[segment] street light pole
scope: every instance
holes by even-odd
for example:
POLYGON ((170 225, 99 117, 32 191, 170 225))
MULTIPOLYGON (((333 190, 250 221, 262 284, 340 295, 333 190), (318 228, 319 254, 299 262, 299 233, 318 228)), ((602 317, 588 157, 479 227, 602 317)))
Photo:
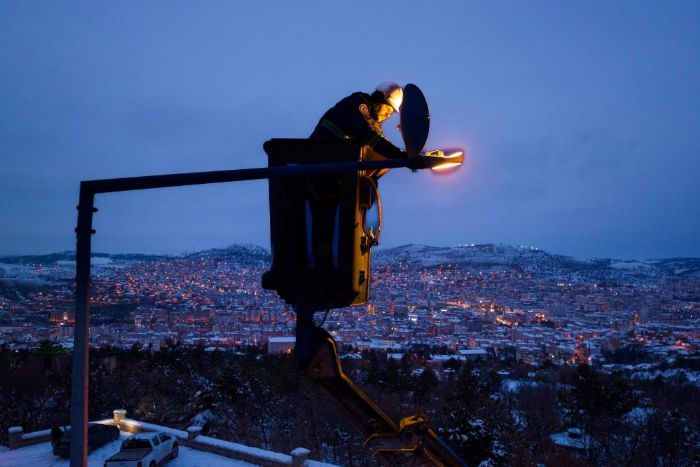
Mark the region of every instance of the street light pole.
POLYGON ((97 211, 94 207, 94 193, 85 182, 81 182, 78 208, 78 224, 76 230, 77 241, 76 252, 76 270, 75 313, 71 403, 71 429, 70 462, 71 467, 87 467, 87 440, 88 404, 89 365, 89 300, 91 256, 91 237, 94 232, 92 225, 93 214, 97 211))

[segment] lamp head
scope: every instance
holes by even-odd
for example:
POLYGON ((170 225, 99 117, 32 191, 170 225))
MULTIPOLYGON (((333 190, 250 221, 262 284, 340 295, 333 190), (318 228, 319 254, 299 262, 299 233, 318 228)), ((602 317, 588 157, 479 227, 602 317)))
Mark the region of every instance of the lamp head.
POLYGON ((460 166, 464 160, 464 150, 457 148, 443 150, 439 149, 425 152, 420 158, 421 159, 423 168, 429 168, 437 172, 441 172, 450 170, 460 166))

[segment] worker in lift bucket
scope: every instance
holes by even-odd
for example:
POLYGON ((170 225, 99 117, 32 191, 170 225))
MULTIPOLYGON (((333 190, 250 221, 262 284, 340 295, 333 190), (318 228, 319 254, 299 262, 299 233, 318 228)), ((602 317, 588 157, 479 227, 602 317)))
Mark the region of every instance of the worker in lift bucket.
POLYGON ((395 82, 386 82, 379 85, 372 94, 356 92, 338 102, 322 116, 310 138, 316 140, 351 139, 368 146, 385 158, 406 158, 407 154, 394 145, 384 137, 381 123, 388 119, 394 112, 399 112, 403 97, 403 89, 395 82))
MULTIPOLYGON (((391 159, 404 159, 408 157, 406 152, 393 145, 384 135, 381 124, 395 112, 399 112, 403 97, 403 89, 396 82, 383 82, 371 94, 356 92, 344 98, 337 103, 322 116, 310 137, 313 140, 326 140, 349 139, 370 147, 379 156, 391 159)), ((335 228, 335 220, 339 203, 338 197, 340 177, 325 175, 309 177, 306 184, 310 194, 310 206, 313 219, 312 226, 312 253, 309 266, 323 270, 336 269, 337 252, 333 251, 335 228)), ((387 170, 381 170, 370 174, 376 181, 387 170)))

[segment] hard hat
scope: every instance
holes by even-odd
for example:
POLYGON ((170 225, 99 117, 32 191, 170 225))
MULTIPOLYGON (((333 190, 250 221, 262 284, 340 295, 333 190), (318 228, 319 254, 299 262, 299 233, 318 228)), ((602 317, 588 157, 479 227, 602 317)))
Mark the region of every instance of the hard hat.
POLYGON ((403 100, 403 91, 400 85, 394 82, 390 81, 386 81, 377 86, 376 91, 381 93, 384 97, 385 101, 398 113, 403 100))

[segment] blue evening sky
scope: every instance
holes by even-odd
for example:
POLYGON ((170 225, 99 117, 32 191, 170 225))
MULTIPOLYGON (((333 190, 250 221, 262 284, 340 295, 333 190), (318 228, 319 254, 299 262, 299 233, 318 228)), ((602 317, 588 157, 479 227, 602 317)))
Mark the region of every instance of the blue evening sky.
MULTIPOLYGON (((370 91, 383 80, 418 84, 426 94, 433 118, 428 147, 463 146, 467 152, 467 164, 449 177, 396 169, 380 181, 385 214, 382 247, 414 243, 441 245, 487 242, 537 246, 548 251, 582 257, 644 258, 700 255, 700 2, 694 1, 501 1, 497 2, 419 1, 4 1, 0 2, 0 254, 44 253, 73 248, 79 180, 181 172, 258 167, 267 164, 261 143, 272 137, 307 137, 325 109, 353 91, 370 91)), ((269 244, 266 181, 97 196, 95 251, 179 253, 237 243, 269 244)), ((387 134, 400 144, 395 130, 387 134)))

